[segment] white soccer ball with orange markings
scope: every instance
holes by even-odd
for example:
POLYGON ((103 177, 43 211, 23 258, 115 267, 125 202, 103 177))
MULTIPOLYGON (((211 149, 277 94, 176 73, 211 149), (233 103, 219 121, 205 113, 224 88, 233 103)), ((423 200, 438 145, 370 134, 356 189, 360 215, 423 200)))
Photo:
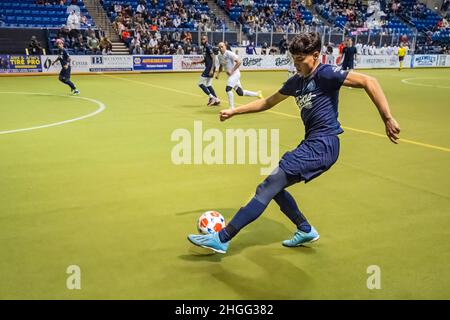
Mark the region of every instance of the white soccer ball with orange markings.
POLYGON ((218 232, 223 228, 225 227, 225 220, 224 218, 219 212, 215 211, 207 211, 200 216, 198 220, 197 227, 199 232, 203 234, 207 234, 211 233, 218 232))

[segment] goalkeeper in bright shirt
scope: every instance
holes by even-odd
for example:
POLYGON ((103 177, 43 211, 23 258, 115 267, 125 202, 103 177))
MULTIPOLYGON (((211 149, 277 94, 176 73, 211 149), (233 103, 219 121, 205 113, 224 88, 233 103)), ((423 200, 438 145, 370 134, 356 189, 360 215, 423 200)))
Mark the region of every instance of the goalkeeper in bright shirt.
POLYGON ((64 47, 64 41, 60 39, 56 40, 56 44, 59 50, 58 51, 58 58, 51 64, 53 65, 57 62, 59 61, 61 65, 62 68, 59 74, 59 80, 63 83, 69 86, 71 89, 72 94, 77 95, 79 94, 79 92, 75 86, 71 81, 70 79, 71 75, 71 63, 70 65, 71 60, 69 55, 64 47))
POLYGON ((317 32, 297 34, 289 45, 289 50, 293 56, 297 74, 292 77, 276 92, 267 98, 260 99, 234 109, 222 110, 220 114, 220 120, 225 121, 237 116, 249 113, 262 112, 272 108, 289 97, 294 97, 299 108, 302 120, 305 126, 305 137, 295 149, 284 154, 275 170, 257 188, 254 197, 245 205, 239 209, 227 226, 218 232, 204 235, 189 235, 187 240, 198 246, 211 249, 220 253, 226 253, 230 241, 248 224, 260 217, 270 202, 274 200, 282 211, 296 227, 293 237, 282 242, 283 246, 294 247, 318 240, 319 234, 298 207, 294 197, 285 189, 301 181, 308 182, 316 178, 328 170, 338 159, 340 147, 339 136, 343 131, 338 120, 338 105, 340 86, 363 88, 377 108, 385 127, 387 136, 392 142, 397 143, 400 127, 391 114, 388 102, 378 81, 374 78, 364 74, 344 70, 320 62, 321 38, 317 32))
POLYGON ((406 48, 403 43, 400 43, 400 46, 398 50, 399 65, 399 69, 397 70, 401 71, 403 67, 403 62, 407 52, 406 48))

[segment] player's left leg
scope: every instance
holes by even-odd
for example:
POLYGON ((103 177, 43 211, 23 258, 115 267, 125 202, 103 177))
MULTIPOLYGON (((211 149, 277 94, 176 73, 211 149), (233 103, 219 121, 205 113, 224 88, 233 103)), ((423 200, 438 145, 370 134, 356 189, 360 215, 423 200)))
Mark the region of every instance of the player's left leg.
POLYGON ((209 98, 209 100, 207 104, 209 106, 214 102, 216 97, 210 91, 208 87, 208 85, 210 82, 212 78, 205 77, 201 75, 198 84, 198 85, 201 89, 209 98))
POLYGON ((246 96, 257 97, 262 98, 262 94, 261 91, 256 92, 242 89, 242 87, 237 87, 236 89, 236 93, 240 96, 246 96))

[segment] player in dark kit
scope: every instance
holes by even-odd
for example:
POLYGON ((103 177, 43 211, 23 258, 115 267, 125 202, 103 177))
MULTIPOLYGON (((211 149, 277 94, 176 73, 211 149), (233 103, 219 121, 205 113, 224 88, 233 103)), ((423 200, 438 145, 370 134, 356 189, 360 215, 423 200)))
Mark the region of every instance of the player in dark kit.
POLYGON ((212 82, 215 71, 216 65, 216 56, 214 53, 213 47, 208 43, 208 36, 201 36, 201 42, 203 46, 203 53, 204 57, 202 61, 195 62, 195 64, 200 64, 205 63, 205 68, 200 77, 199 86, 203 91, 209 97, 208 106, 219 105, 220 101, 217 96, 212 86, 212 82))
POLYGON ((59 74, 59 80, 63 83, 69 86, 71 89, 72 94, 77 95, 79 94, 79 92, 76 88, 74 84, 70 81, 71 73, 70 57, 64 47, 64 42, 60 39, 59 38, 56 42, 57 46, 59 49, 58 54, 58 58, 51 64, 54 65, 58 60, 61 64, 62 68, 59 74))
POLYGON ((345 70, 353 70, 354 68, 354 61, 357 54, 357 49, 353 45, 352 39, 348 38, 346 45, 343 50, 343 56, 344 56, 342 65, 342 69, 345 70))
POLYGON ((385 125, 387 137, 396 144, 400 130, 396 120, 392 117, 388 103, 380 85, 375 78, 362 74, 344 71, 337 67, 320 63, 321 40, 319 34, 311 32, 296 35, 289 46, 298 73, 289 79, 278 92, 265 99, 260 99, 234 109, 221 110, 220 115, 220 120, 225 121, 237 115, 248 113, 260 112, 270 109, 290 96, 294 97, 301 112, 301 117, 305 126, 305 138, 295 149, 284 154, 277 169, 257 187, 255 195, 248 204, 241 208, 225 228, 218 232, 205 235, 189 235, 188 239, 194 244, 223 254, 227 251, 230 240, 243 228, 261 215, 272 199, 278 204, 282 212, 296 225, 297 230, 292 238, 281 243, 287 247, 296 247, 319 239, 319 234, 302 213, 291 194, 286 191, 287 187, 302 181, 308 182, 325 172, 337 161, 340 147, 338 135, 343 132, 338 119, 338 104, 339 92, 342 85, 357 88, 364 88, 378 110, 385 125))

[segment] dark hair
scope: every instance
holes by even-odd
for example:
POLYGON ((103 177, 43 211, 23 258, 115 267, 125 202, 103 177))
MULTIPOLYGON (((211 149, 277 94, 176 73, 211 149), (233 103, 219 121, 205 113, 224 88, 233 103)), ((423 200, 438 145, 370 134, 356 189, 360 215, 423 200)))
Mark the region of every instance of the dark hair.
POLYGON ((297 55, 301 54, 304 55, 308 55, 321 50, 321 40, 320 35, 316 32, 308 32, 306 33, 301 33, 296 35, 292 40, 289 45, 289 50, 291 54, 297 55))

